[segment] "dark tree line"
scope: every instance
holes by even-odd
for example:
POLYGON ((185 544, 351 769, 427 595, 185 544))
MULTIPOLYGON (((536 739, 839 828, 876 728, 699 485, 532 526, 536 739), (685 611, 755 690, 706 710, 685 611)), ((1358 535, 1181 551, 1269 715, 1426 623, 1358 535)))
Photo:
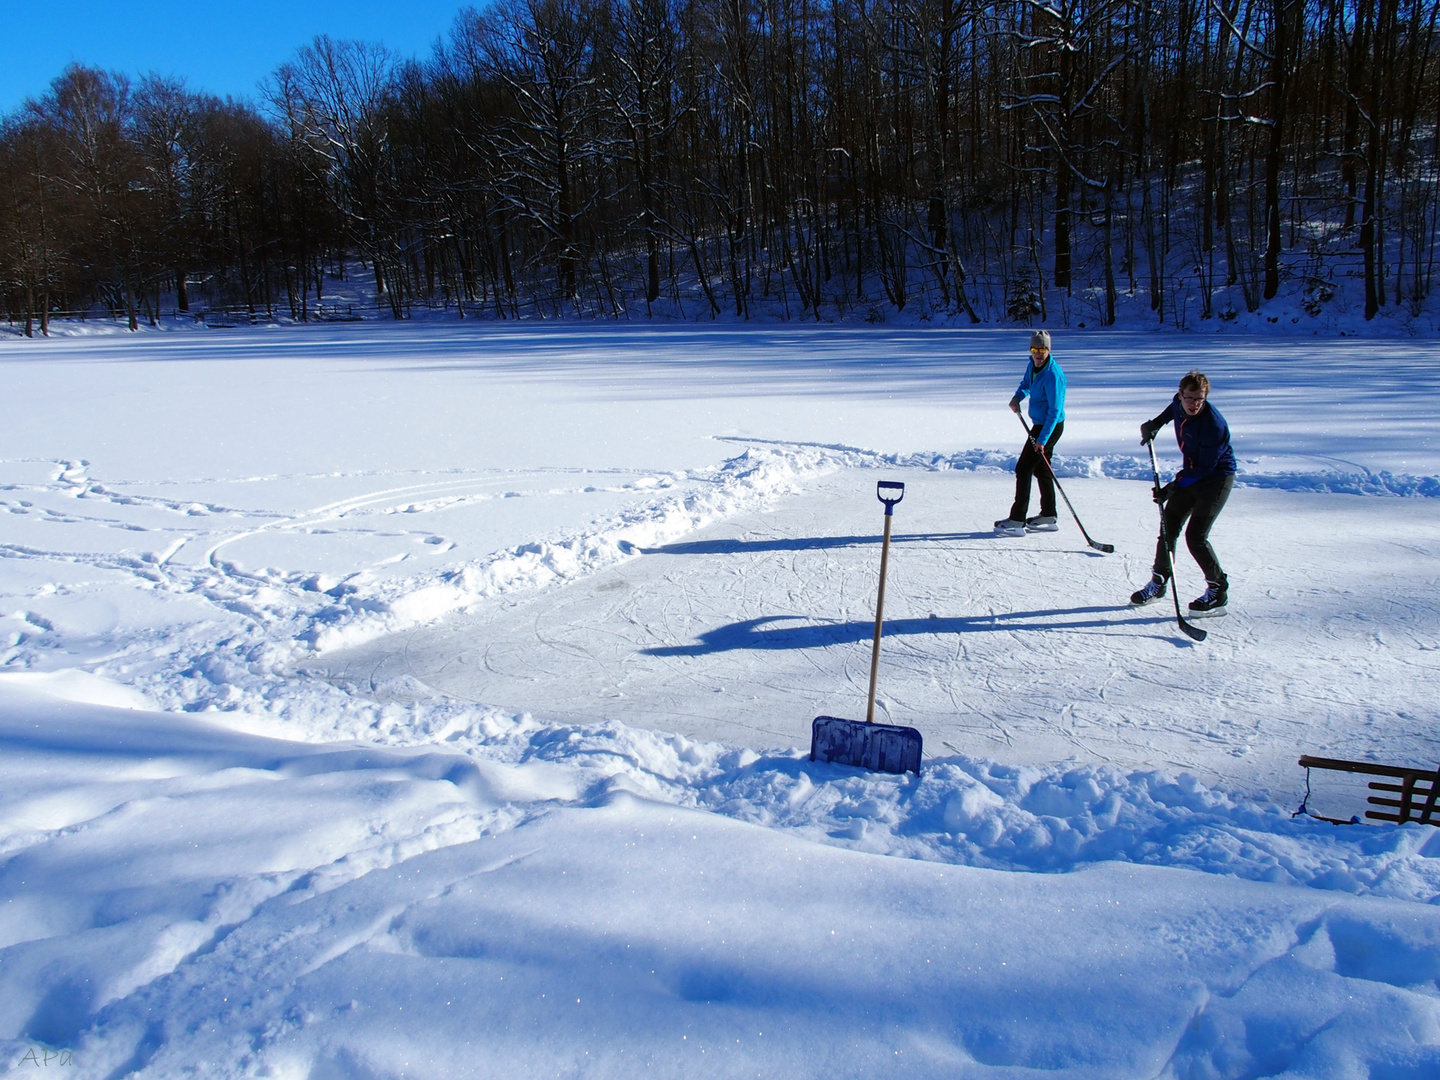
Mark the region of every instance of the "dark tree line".
POLYGON ((260 106, 215 98, 153 75, 138 80, 74 65, 0 126, 0 293, 11 318, 44 332, 52 313, 101 307, 139 321, 204 302, 308 318, 323 306, 326 281, 358 257, 396 318, 424 304, 493 317, 768 314, 811 319, 906 309, 973 320, 1055 318, 1054 304, 1110 324, 1124 300, 1145 302, 1159 322, 1233 316, 1232 296, 1256 312, 1291 279, 1316 311, 1350 278, 1362 284, 1367 318, 1394 304, 1419 312, 1434 288, 1440 216, 1440 0, 745 0, 501 0, 482 11, 466 8, 428 62, 400 62, 381 46, 319 37, 270 76, 260 106))

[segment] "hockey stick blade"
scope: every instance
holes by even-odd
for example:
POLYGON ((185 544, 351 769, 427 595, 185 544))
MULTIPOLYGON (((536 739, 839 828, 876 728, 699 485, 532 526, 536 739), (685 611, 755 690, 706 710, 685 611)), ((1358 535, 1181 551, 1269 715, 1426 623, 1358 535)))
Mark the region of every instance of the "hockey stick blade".
POLYGON ((1103 553, 1114 553, 1115 549, 1113 544, 1097 542, 1087 537, 1087 542, 1089 546, 1103 553))
POLYGON ((1189 623, 1182 617, 1177 614, 1177 620, 1180 630, 1193 640, 1200 642, 1206 639, 1208 632, 1189 623))

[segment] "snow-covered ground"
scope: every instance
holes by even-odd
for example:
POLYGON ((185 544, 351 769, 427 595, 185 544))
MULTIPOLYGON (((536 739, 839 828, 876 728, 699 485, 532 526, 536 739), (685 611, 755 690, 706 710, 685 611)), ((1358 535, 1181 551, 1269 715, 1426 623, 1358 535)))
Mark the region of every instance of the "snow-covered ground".
MULTIPOLYGON (((1440 442, 1433 407, 1440 384, 1431 343, 1065 332, 1055 340, 1072 392, 1057 468, 1090 533, 1118 551, 1094 553, 1065 516, 1061 533, 997 539, 987 526, 1007 511, 1019 428, 1005 406, 1025 362, 1026 331, 382 324, 0 342, 0 646, 0 1069, 71 1066, 79 1076, 461 1076, 1430 1077, 1440 1074, 1440 834, 1427 827, 1337 827, 1292 813, 1306 792, 1301 752, 1423 766, 1440 760, 1440 442), (1213 537, 1232 580, 1232 614, 1192 645, 1160 606, 1131 611, 1124 600, 1147 575, 1157 520, 1137 431, 1192 366, 1205 369, 1235 434, 1242 480, 1213 537), (896 513, 880 683, 881 712, 925 733, 923 777, 872 775, 804 760, 814 714, 863 716, 881 520, 875 480, 908 484, 896 513)), ((1316 774, 1309 806, 1335 816, 1363 813, 1364 789, 1316 774)), ((1193 562, 1181 557, 1182 601, 1203 588, 1193 562)))

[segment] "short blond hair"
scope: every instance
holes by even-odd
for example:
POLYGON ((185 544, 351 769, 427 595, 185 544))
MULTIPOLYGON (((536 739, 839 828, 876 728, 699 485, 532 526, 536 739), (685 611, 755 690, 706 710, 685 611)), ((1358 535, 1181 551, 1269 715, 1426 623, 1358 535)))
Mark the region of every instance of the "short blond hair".
POLYGON ((1205 374, 1197 370, 1192 370, 1180 379, 1179 387, 1181 391, 1189 390, 1194 391, 1198 390, 1207 398, 1210 388, 1210 382, 1205 374))

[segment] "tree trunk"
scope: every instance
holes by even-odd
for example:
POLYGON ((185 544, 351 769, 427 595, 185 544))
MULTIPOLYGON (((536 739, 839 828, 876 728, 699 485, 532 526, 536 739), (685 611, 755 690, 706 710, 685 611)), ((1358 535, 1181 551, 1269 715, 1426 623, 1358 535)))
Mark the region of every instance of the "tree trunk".
POLYGON ((1267 241, 1264 259, 1265 279, 1263 295, 1266 300, 1274 299, 1279 287, 1279 260, 1282 242, 1280 212, 1280 169, 1287 112, 1289 58, 1291 46, 1290 11, 1300 6, 1301 0, 1272 0, 1273 38, 1271 52, 1271 127, 1265 165, 1265 211, 1267 230, 1267 241))

